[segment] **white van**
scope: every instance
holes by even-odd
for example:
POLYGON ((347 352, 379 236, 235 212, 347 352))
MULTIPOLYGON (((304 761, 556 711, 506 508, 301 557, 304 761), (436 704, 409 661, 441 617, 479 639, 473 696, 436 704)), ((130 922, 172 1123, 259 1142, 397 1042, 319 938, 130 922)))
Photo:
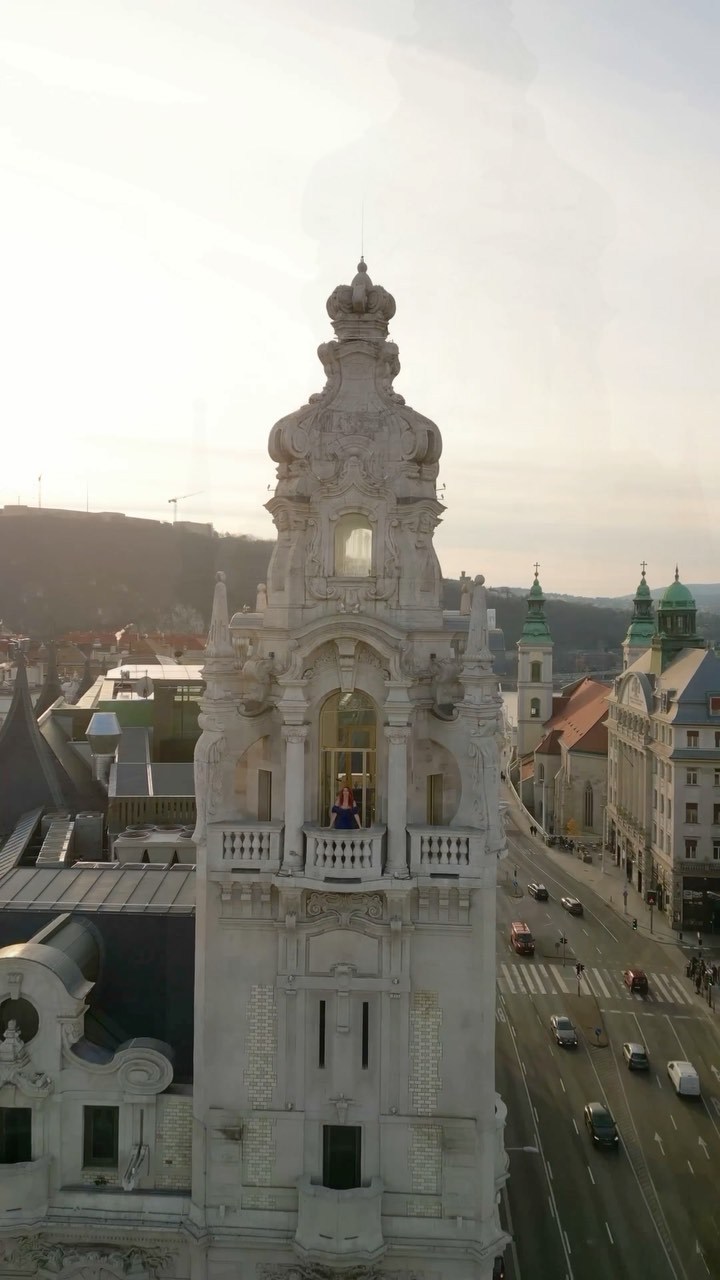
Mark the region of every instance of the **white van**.
POLYGON ((692 1064, 686 1061, 672 1061, 667 1064, 667 1073, 678 1095, 700 1096, 700 1083, 699 1076, 692 1064))

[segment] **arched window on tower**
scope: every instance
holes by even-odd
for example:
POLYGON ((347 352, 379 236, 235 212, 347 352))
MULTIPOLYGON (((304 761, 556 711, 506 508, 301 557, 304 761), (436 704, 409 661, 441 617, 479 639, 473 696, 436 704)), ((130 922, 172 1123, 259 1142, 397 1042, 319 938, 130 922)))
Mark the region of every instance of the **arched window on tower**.
POLYGON ((583 824, 586 829, 592 829, 594 820, 594 796, 592 784, 587 782, 584 789, 583 806, 583 824))
POLYGON ((363 692, 343 693, 339 691, 330 695, 322 707, 320 721, 320 824, 327 825, 338 794, 345 785, 351 788, 362 826, 370 827, 376 819, 376 758, 377 718, 375 705, 370 697, 363 692))
POLYGON ((530 702, 530 718, 540 718, 540 699, 536 698, 532 698, 530 702))
POLYGON ((371 574, 372 564, 372 529, 367 517, 358 513, 349 513, 338 520, 335 530, 335 575, 342 577, 363 577, 371 574))
POLYGON ((539 683, 542 679, 542 663, 539 661, 533 661, 531 664, 531 668, 530 679, 532 683, 539 683))

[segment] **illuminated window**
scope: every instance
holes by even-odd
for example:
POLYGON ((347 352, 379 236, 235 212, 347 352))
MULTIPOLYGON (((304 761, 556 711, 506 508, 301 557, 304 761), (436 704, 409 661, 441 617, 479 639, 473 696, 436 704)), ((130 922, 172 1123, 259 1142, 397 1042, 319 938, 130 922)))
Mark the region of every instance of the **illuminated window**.
POLYGON ((337 523, 335 531, 335 576, 362 577, 370 574, 372 566, 372 529, 366 517, 355 513, 351 513, 342 517, 337 523))
POLYGON ((375 820, 376 793, 375 788, 377 720, 375 706, 369 696, 359 691, 352 693, 335 692, 326 700, 321 712, 321 804, 320 821, 324 824, 329 822, 332 808, 342 787, 347 786, 351 789, 362 827, 370 826, 375 820))

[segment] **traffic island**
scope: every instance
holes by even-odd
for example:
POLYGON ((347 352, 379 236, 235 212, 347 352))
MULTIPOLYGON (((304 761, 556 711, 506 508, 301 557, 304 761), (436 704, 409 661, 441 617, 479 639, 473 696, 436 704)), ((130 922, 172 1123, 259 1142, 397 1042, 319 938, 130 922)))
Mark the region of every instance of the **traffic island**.
POLYGON ((592 993, 586 992, 579 995, 570 994, 563 997, 568 1015, 574 1023, 579 1033, 581 1032, 590 1048, 603 1048, 608 1046, 609 1042, 604 1023, 597 999, 592 993))

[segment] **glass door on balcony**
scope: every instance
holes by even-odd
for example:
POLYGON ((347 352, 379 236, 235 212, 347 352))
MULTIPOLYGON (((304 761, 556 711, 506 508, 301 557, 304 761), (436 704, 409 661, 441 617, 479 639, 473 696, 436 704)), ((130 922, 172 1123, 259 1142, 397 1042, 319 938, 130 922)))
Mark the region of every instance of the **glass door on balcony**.
POLYGON ((377 721, 374 703, 368 696, 360 692, 349 694, 339 692, 330 696, 322 708, 321 717, 321 807, 320 820, 323 825, 329 824, 332 808, 339 792, 345 786, 350 786, 363 828, 370 827, 376 820, 376 749, 377 721))
POLYGON ((323 1185, 332 1189, 345 1190, 361 1186, 361 1126, 337 1125, 323 1125, 323 1185))

